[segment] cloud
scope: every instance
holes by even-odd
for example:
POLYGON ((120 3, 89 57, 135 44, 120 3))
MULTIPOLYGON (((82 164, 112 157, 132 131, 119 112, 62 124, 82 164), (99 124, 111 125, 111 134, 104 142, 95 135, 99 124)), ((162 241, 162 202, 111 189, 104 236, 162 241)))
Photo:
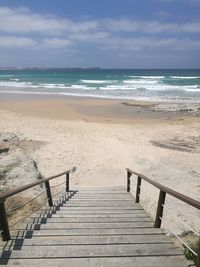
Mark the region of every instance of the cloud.
POLYGON ((155 50, 159 48, 161 49, 165 48, 169 49, 175 45, 177 45, 177 39, 173 38, 166 38, 158 39, 160 38, 143 37, 140 37, 136 38, 127 38, 129 39, 121 38, 109 38, 111 39, 105 41, 105 43, 107 46, 107 48, 115 49, 120 50, 127 50, 131 51, 138 50, 136 51, 143 50, 155 50))
POLYGON ((108 19, 103 22, 103 23, 106 29, 110 31, 119 32, 137 32, 150 34, 167 33, 199 33, 200 31, 200 21, 196 22, 186 23, 162 23, 158 21, 148 21, 140 20, 120 19, 119 20, 113 19, 108 19))
POLYGON ((28 48, 32 47, 32 48, 36 46, 37 44, 38 43, 34 40, 30 38, 25 37, 21 37, 5 36, 0 36, 0 47, 13 48, 13 47, 18 48, 23 48, 28 47, 28 48))
POLYGON ((67 31, 70 32, 82 32, 96 29, 98 23, 95 21, 86 21, 74 22, 70 20, 53 16, 54 15, 32 13, 29 9, 25 8, 18 8, 0 7, 0 32, 19 33, 25 33, 38 32, 42 33, 46 35, 58 35, 62 34, 67 31))
POLYGON ((183 23, 162 22, 158 20, 141 20, 134 18, 130 19, 126 18, 106 18, 95 20, 87 18, 80 20, 73 20, 48 14, 43 14, 35 13, 26 8, 18 8, 0 7, 0 47, 13 49, 26 48, 38 52, 40 50, 49 54, 53 51, 62 54, 62 51, 74 51, 76 48, 80 55, 84 47, 88 48, 92 45, 96 51, 109 50, 117 55, 120 51, 134 53, 146 51, 157 53, 157 51, 176 51, 180 50, 190 51, 195 48, 197 51, 200 43, 200 21, 188 21, 183 23))
POLYGON ((43 44, 45 47, 52 48, 61 48, 69 46, 72 44, 72 41, 71 41, 67 39, 61 38, 46 38, 43 40, 43 44))
POLYGON ((180 25, 180 29, 182 32, 189 33, 200 33, 200 22, 189 22, 191 23, 187 23, 180 25))
POLYGON ((91 32, 81 33, 77 33, 69 35, 70 38, 74 41, 86 42, 91 43, 99 43, 106 42, 104 41, 110 39, 111 36, 110 35, 108 32, 104 32, 98 31, 96 32, 91 32))
POLYGON ((156 21, 140 21, 123 19, 117 20, 109 19, 105 21, 104 24, 107 29, 111 31, 117 32, 121 31, 122 32, 142 32, 154 34, 155 33, 159 33, 165 31, 169 31, 173 29, 174 25, 172 24, 163 24, 156 21))
POLYGON ((41 48, 64 48, 69 46, 72 45, 72 41, 62 38, 48 38, 42 39, 39 41, 37 41, 33 39, 25 37, 11 36, 0 36, 0 47, 9 48, 30 48, 34 49, 41 48))
POLYGON ((162 23, 158 21, 146 20, 148 21, 142 20, 121 18, 119 19, 104 19, 94 20, 88 19, 84 20, 74 21, 64 18, 55 16, 48 14, 44 14, 34 13, 30 10, 26 8, 18 8, 0 7, 0 32, 8 33, 21 34, 27 34, 36 33, 45 35, 56 36, 62 36, 68 34, 96 33, 108 31, 113 32, 135 32, 146 33, 150 34, 178 32, 193 33, 200 33, 200 21, 183 23, 184 24, 172 23, 162 23))

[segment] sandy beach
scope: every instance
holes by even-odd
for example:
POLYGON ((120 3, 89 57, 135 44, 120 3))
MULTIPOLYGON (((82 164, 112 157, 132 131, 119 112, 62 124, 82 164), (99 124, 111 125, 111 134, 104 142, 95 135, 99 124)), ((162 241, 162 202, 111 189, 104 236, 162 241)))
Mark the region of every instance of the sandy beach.
MULTIPOLYGON (((78 168, 70 183, 73 187, 93 187, 126 186, 126 167, 144 174, 166 186, 200 201, 200 176, 196 173, 200 173, 200 118, 196 116, 187 116, 180 113, 153 109, 157 103, 147 102, 115 100, 104 100, 92 98, 54 97, 20 97, 12 99, 1 93, 0 102, 0 123, 2 132, 14 132, 22 138, 34 141, 41 141, 31 152, 34 159, 43 175, 48 176, 61 172, 74 166, 78 168)), ((169 214, 172 212, 195 229, 199 229, 200 225, 199 220, 200 212, 167 195, 166 204, 169 210, 165 212, 166 227, 183 233, 185 229, 169 214)), ((156 209, 158 190, 144 182, 142 185, 141 198, 142 203, 148 212, 154 217, 156 209)), ((135 188, 133 183, 132 189, 134 194, 135 188)))

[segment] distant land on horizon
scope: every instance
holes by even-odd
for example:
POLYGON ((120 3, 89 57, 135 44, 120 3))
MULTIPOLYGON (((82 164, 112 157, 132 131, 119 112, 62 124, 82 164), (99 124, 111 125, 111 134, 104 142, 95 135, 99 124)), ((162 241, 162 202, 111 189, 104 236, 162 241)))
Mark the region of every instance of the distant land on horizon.
POLYGON ((111 68, 93 67, 0 67, 0 70, 200 70, 200 67, 196 68, 111 68))
POLYGON ((0 67, 0 70, 24 70, 28 69, 33 70, 49 70, 53 69, 62 70, 97 70, 102 68, 98 67, 91 67, 87 68, 79 67, 0 67))

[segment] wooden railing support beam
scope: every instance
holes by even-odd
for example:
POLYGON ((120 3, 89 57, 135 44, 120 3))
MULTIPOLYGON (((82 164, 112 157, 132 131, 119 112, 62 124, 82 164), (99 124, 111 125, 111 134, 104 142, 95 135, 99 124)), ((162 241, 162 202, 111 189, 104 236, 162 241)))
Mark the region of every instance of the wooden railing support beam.
POLYGON ((51 193, 50 185, 49 181, 46 181, 45 183, 47 195, 49 206, 53 206, 52 194, 51 193))
POLYGON ((139 203, 140 199, 141 184, 141 178, 142 177, 138 176, 137 181, 136 196, 135 203, 139 203))
POLYGON ((132 174, 128 171, 127 172, 127 192, 130 192, 130 179, 132 174))
POLYGON ((66 192, 69 192, 69 173, 66 173, 66 192))
POLYGON ((2 239, 3 241, 7 241, 10 240, 11 237, 10 236, 9 225, 8 224, 7 217, 5 209, 5 201, 1 201, 3 202, 0 202, 0 227, 2 232, 1 233, 2 239))
POLYGON ((198 244, 197 257, 196 263, 196 267, 200 267, 200 238, 199 236, 198 244))
POLYGON ((163 212, 165 200, 166 194, 167 193, 161 190, 160 191, 158 202, 156 216, 154 224, 154 228, 159 228, 161 227, 163 212))

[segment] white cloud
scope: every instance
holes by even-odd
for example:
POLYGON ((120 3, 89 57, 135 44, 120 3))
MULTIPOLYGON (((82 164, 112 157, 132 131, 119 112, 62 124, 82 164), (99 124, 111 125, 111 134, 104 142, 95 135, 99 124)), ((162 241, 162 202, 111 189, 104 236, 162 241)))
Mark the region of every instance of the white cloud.
POLYGON ((152 34, 163 33, 179 32, 192 33, 200 33, 200 21, 183 23, 184 24, 172 23, 162 23, 158 21, 146 20, 128 19, 124 18, 116 19, 105 19, 93 20, 89 19, 74 21, 68 19, 47 14, 32 13, 30 9, 24 8, 18 8, 0 7, 0 32, 8 33, 21 34, 41 33, 44 35, 61 36, 72 33, 75 34, 90 33, 94 32, 95 33, 108 31, 113 32, 136 32, 152 34))
POLYGON ((17 48, 24 47, 38 49, 45 49, 48 51, 58 49, 58 53, 66 48, 72 49, 73 44, 95 44, 98 49, 107 49, 125 51, 132 51, 164 49, 178 49, 179 46, 183 49, 190 49, 195 46, 196 47, 195 43, 199 43, 200 21, 189 21, 181 24, 175 23, 165 23, 158 20, 142 20, 122 18, 118 19, 113 19, 109 18, 105 19, 93 20, 87 18, 83 20, 73 21, 68 19, 47 14, 41 14, 32 12, 26 8, 18 8, 0 7, 0 47, 17 48), (179 38, 177 34, 183 34, 179 38))
POLYGON ((180 28, 181 31, 187 33, 200 33, 200 22, 189 22, 191 23, 186 23, 181 25, 180 28))
POLYGON ((109 33, 108 32, 104 32, 98 31, 96 32, 91 32, 81 33, 77 33, 69 35, 70 38, 75 41, 78 41, 92 43, 99 43, 103 42, 111 37, 109 33))
POLYGON ((69 39, 59 38, 46 38, 43 40, 43 44, 45 47, 54 48, 59 48, 66 47, 72 44, 72 41, 68 40, 69 39))
POLYGON ((103 22, 105 28, 110 31, 119 32, 137 32, 150 34, 167 33, 199 33, 200 31, 200 21, 196 22, 184 23, 180 24, 176 23, 162 23, 158 21, 151 21, 123 19, 115 20, 117 19, 108 19, 103 22))
POLYGON ((37 42, 34 40, 30 38, 25 37, 21 37, 5 36, 0 36, 0 47, 4 47, 11 48, 15 47, 16 48, 22 48, 29 47, 27 48, 34 47, 37 45, 37 42))
POLYGON ((123 38, 110 38, 109 40, 105 40, 105 44, 106 44, 108 48, 114 49, 125 50, 146 50, 146 49, 150 50, 154 49, 153 50, 160 48, 161 49, 165 48, 170 49, 168 48, 172 47, 177 44, 177 39, 173 38, 163 38, 163 39, 147 37, 139 37, 137 38, 127 38, 129 39, 123 38))
POLYGON ((86 21, 74 22, 70 20, 53 16, 53 15, 32 13, 29 9, 23 8, 18 8, 12 9, 8 7, 0 7, 0 31, 4 32, 15 33, 22 33, 41 32, 47 35, 57 35, 62 34, 67 31, 70 32, 82 32, 96 29, 98 23, 95 21, 86 21))

